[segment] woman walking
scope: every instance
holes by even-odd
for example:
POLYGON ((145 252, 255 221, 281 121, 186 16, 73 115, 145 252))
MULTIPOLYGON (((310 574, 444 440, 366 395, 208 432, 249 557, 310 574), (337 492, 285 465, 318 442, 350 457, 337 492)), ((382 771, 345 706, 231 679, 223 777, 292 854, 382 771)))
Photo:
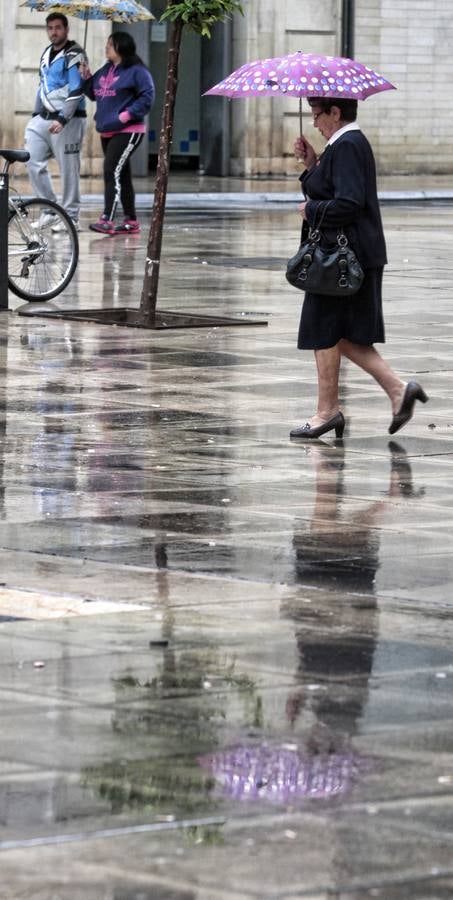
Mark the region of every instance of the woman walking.
POLYGON ((334 429, 337 437, 342 437, 345 422, 339 403, 339 377, 341 358, 346 357, 372 376, 389 396, 392 410, 392 419, 388 431, 394 435, 412 416, 416 400, 427 403, 428 397, 416 381, 403 382, 375 349, 374 343, 385 341, 381 291, 383 268, 387 261, 384 236, 378 202, 374 156, 370 145, 356 122, 357 100, 311 97, 309 101, 315 126, 328 142, 320 158, 305 137, 298 138, 295 144, 295 155, 304 161, 306 169, 300 177, 306 200, 298 206, 303 220, 302 241, 307 237, 309 228, 322 218, 326 245, 335 244, 337 231, 342 227, 362 266, 365 276, 359 291, 351 296, 340 298, 306 292, 302 309, 297 348, 314 350, 318 377, 318 401, 316 413, 304 424, 292 430, 289 436, 304 439, 317 438, 334 429))
POLYGON ((119 31, 111 34, 107 41, 106 50, 107 63, 92 75, 86 67, 80 69, 84 80, 84 93, 92 100, 96 101, 95 126, 100 135, 104 158, 104 211, 99 220, 89 226, 91 230, 108 235, 140 233, 140 226, 137 220, 130 162, 131 157, 143 139, 145 131, 145 117, 152 105, 154 98, 154 86, 151 74, 137 54, 134 40, 128 33, 119 31), (124 221, 115 226, 114 220, 119 202, 123 205, 124 221))

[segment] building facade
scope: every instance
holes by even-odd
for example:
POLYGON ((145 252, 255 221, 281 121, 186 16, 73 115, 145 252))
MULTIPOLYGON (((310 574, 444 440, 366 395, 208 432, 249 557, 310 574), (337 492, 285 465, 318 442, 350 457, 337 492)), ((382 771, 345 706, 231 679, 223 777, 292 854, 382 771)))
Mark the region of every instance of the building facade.
MULTIPOLYGON (((359 104, 359 122, 373 145, 381 174, 453 173, 453 109, 450 96, 450 84, 453 71, 453 8, 450 0, 264 0, 244 0, 245 15, 215 29, 211 42, 186 31, 183 42, 173 145, 174 160, 212 175, 285 175, 297 172, 291 149, 299 128, 298 101, 291 98, 256 98, 230 101, 217 97, 202 98, 201 93, 243 62, 300 50, 337 56, 349 50, 354 57, 384 74, 399 90, 386 92, 359 104)), ((46 43, 45 15, 25 9, 15 0, 11 5, 4 3, 0 6, 1 50, 0 142, 4 146, 22 147, 24 127, 34 106, 39 56, 46 43)), ((148 63, 156 81, 157 101, 149 122, 148 144, 143 146, 139 165, 143 174, 157 153, 165 74, 169 26, 156 22, 130 26, 143 57, 148 63)), ((105 39, 114 26, 108 22, 90 21, 86 47, 93 69, 103 63, 105 39)), ((91 123, 85 144, 83 174, 98 175, 102 164, 99 140, 91 123)), ((307 134, 315 144, 321 146, 319 135, 312 129, 308 106, 304 102, 303 121, 307 134)), ((85 27, 83 21, 70 19, 71 37, 83 42, 85 27)), ((151 7, 157 18, 165 7, 165 0, 151 0, 151 7)))

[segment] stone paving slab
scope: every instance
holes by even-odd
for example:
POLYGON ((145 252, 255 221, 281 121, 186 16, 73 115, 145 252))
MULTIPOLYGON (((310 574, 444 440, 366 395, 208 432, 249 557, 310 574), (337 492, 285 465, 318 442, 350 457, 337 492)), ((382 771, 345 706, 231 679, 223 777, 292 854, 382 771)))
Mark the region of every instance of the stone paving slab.
POLYGON ((92 212, 84 211, 79 268, 65 295, 35 309, 31 319, 4 312, 0 317, 0 700, 3 725, 0 752, 0 858, 3 900, 138 900, 296 900, 303 898, 446 900, 452 891, 453 684, 452 617, 453 434, 451 205, 384 206, 390 261, 385 280, 386 356, 404 378, 418 377, 431 400, 391 443, 388 403, 376 386, 351 366, 344 366, 341 397, 347 421, 344 442, 290 443, 288 429, 312 412, 315 393, 314 360, 294 349, 301 297, 284 280, 281 266, 297 242, 298 214, 285 209, 168 210, 159 298, 162 308, 221 315, 267 316, 268 326, 151 332, 40 317, 41 311, 138 305, 147 235, 112 240, 87 231, 92 212))

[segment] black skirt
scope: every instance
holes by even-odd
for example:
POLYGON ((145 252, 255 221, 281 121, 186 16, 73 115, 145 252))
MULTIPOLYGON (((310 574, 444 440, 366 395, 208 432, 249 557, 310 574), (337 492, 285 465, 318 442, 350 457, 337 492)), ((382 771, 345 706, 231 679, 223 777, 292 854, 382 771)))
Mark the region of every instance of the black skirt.
POLYGON ((370 346, 375 343, 385 343, 385 334, 382 310, 382 285, 383 267, 365 270, 364 280, 359 291, 355 294, 345 298, 306 293, 302 308, 298 339, 298 349, 326 349, 334 346, 342 339, 346 339, 354 343, 370 346))

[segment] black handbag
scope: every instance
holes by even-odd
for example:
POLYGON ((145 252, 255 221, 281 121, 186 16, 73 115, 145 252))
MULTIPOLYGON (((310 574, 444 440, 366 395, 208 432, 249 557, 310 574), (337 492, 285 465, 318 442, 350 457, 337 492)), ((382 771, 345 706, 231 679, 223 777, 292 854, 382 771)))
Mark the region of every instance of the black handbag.
POLYGON ((357 292, 362 284, 364 277, 364 272, 341 227, 338 232, 336 238, 336 244, 332 246, 325 246, 321 244, 322 235, 321 226, 328 204, 325 205, 321 216, 318 225, 314 224, 309 230, 308 237, 301 244, 297 252, 287 263, 286 278, 291 285, 301 290, 322 295, 333 296, 350 296, 357 292))

